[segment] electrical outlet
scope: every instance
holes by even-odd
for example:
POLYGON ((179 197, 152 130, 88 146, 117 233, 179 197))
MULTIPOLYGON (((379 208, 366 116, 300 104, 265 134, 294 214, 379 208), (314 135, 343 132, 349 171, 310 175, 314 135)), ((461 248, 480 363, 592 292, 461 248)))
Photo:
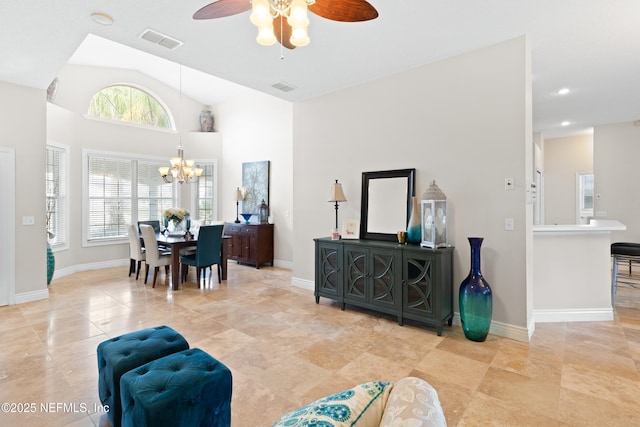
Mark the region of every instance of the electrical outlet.
POLYGON ((505 218, 504 221, 504 229, 507 231, 513 231, 514 229, 514 219, 512 218, 505 218))
POLYGON ((505 190, 513 190, 515 185, 514 183, 514 179, 512 178, 505 178, 504 184, 505 190))
POLYGON ((596 211, 595 214, 596 217, 605 217, 607 216, 607 212, 605 211, 596 211))
POLYGON ((35 224, 35 220, 34 216, 23 216, 22 219, 22 225, 33 225, 35 224))

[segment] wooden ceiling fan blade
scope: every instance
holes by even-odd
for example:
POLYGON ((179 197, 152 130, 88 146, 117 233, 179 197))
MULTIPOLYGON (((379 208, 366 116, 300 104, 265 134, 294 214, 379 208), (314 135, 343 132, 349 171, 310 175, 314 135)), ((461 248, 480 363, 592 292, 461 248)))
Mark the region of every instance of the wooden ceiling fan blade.
POLYGON ((314 4, 308 7, 308 10, 321 17, 331 20, 345 22, 357 22, 371 20, 378 17, 378 11, 370 4, 364 0, 317 0, 314 4))
POLYGON ((249 0, 218 0, 203 7, 194 13, 193 19, 212 19, 230 16, 247 11, 251 9, 251 4, 249 0))
POLYGON ((286 19, 281 16, 277 16, 273 21, 274 33, 278 42, 283 46, 289 49, 294 49, 297 47, 295 45, 291 44, 290 39, 292 34, 292 30, 286 19))

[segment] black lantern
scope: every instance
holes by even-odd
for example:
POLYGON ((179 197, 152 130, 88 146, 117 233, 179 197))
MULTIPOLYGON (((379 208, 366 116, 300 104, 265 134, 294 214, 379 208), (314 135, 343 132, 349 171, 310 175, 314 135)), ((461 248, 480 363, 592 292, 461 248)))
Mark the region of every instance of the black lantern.
POLYGON ((264 199, 262 199, 262 200, 259 211, 259 222, 262 223, 268 223, 269 209, 267 204, 266 204, 264 199))

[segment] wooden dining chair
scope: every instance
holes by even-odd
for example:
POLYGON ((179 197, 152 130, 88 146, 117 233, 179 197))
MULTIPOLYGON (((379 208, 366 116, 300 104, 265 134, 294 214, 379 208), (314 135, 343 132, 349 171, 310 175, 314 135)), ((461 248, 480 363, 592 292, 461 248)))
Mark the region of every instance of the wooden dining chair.
POLYGON ((130 263, 129 278, 134 271, 136 272, 136 280, 140 279, 139 278, 139 274, 141 266, 141 262, 145 260, 146 256, 146 250, 142 247, 137 227, 133 224, 129 224, 127 227, 129 243, 130 247, 130 263), (135 267, 137 262, 137 268, 135 267))
POLYGON ((146 285, 150 266, 154 268, 153 286, 151 287, 155 288, 158 271, 160 266, 165 266, 165 273, 168 278, 169 268, 172 261, 171 256, 171 252, 160 251, 158 245, 157 238, 152 226, 141 223, 140 228, 145 246, 145 261, 146 265, 145 280, 144 282, 146 285))
POLYGON ((210 270, 210 275, 212 275, 211 267, 216 263, 217 267, 218 283, 221 283, 221 271, 220 267, 221 259, 221 250, 222 236, 224 227, 223 223, 218 225, 201 226, 199 230, 195 253, 186 255, 180 257, 182 280, 186 281, 189 266, 195 266, 198 285, 200 288, 200 282, 201 272, 204 279, 207 266, 210 270))

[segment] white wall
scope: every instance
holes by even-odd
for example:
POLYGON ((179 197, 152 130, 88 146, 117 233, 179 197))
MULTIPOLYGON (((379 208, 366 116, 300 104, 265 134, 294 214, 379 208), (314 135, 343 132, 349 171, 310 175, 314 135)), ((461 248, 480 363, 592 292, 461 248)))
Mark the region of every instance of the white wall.
POLYGON ((291 268, 293 257, 293 247, 292 236, 293 220, 292 191, 294 179, 292 161, 292 103, 267 95, 256 92, 219 105, 213 109, 216 119, 215 129, 224 135, 224 145, 222 161, 223 172, 220 186, 221 218, 232 223, 236 217, 235 188, 242 186, 242 163, 248 162, 270 160, 270 181, 269 202, 270 212, 274 225, 274 256, 276 265, 291 268))
POLYGON ((46 298, 48 294, 46 278, 45 184, 44 168, 45 160, 46 125, 46 91, 0 82, 0 146, 15 149, 15 220, 12 225, 15 230, 16 241, 14 253, 15 257, 15 284, 16 302, 24 302, 29 300, 46 298), (22 216, 34 216, 35 224, 31 226, 22 226, 22 216))
POLYGON ((595 199, 595 211, 606 211, 608 219, 618 220, 627 226, 627 231, 613 232, 613 241, 623 241, 640 243, 640 198, 638 188, 637 170, 640 157, 640 127, 635 126, 630 122, 598 126, 594 128, 594 175, 595 193, 602 196, 595 199))
POLYGON ((593 135, 589 134, 549 139, 544 139, 544 172, 545 180, 544 203, 545 211, 544 216, 546 224, 576 224, 577 192, 576 174, 580 172, 592 172, 594 155, 593 142, 593 135))
POLYGON ((413 167, 417 169, 416 194, 422 195, 431 179, 435 179, 448 198, 449 240, 456 248, 454 258, 454 291, 456 312, 458 286, 470 270, 468 236, 484 237, 482 269, 494 292, 494 321, 514 327, 526 333, 528 307, 526 289, 530 274, 526 270, 526 247, 530 232, 526 224, 529 208, 525 203, 525 184, 532 174, 531 107, 528 50, 525 37, 521 37, 503 43, 294 105, 294 137, 293 154, 294 176, 293 200, 295 215, 293 235, 295 281, 312 284, 314 277, 314 254, 313 237, 328 236, 335 220, 333 206, 326 201, 330 184, 337 178, 342 182, 348 201, 340 205, 340 219, 359 218, 361 172, 413 167), (504 217, 514 218, 515 231, 504 231, 504 217), (505 177, 515 178, 516 190, 504 190, 505 177))

